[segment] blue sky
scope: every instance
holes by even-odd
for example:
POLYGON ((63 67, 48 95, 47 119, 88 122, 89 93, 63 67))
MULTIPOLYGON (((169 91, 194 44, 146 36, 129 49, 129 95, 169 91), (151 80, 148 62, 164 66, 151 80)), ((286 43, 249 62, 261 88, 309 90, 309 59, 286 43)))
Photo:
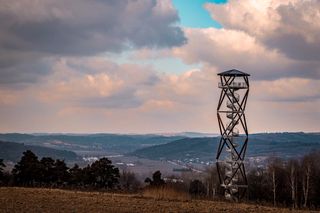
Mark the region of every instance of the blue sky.
POLYGON ((210 17, 210 15, 206 9, 204 8, 204 4, 209 3, 213 3, 222 4, 227 2, 227 0, 173 0, 173 3, 177 10, 180 18, 181 25, 185 27, 198 28, 206 28, 208 27, 221 28, 221 25, 210 17))
MULTIPOLYGON (((211 27, 220 29, 222 27, 217 21, 213 20, 208 11, 203 7, 207 3, 223 4, 227 3, 227 0, 172 0, 173 4, 177 11, 180 19, 179 25, 183 27, 192 28, 207 28, 211 27)), ((162 58, 141 60, 138 62, 139 64, 150 65, 157 71, 170 73, 179 74, 189 70, 200 69, 201 65, 200 63, 192 64, 187 64, 183 63, 180 59, 176 58, 168 57, 162 58)), ((125 53, 120 56, 115 54, 114 60, 121 64, 122 63, 137 63, 137 61, 133 59, 130 59, 130 54, 125 53)))

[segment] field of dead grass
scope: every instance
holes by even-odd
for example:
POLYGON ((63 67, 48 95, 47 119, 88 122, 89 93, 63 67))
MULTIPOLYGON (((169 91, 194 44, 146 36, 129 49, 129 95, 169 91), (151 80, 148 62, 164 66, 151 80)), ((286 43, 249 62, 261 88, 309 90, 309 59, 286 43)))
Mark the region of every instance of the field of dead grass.
MULTIPOLYGON (((110 193, 88 192, 70 191, 66 190, 52 189, 26 188, 0 187, 0 212, 75 212, 136 212, 143 213, 150 212, 154 213, 167 212, 182 212, 186 213, 201 212, 280 212, 293 212, 287 209, 280 209, 262 206, 238 203, 234 203, 199 200, 191 200, 189 197, 174 199, 180 195, 175 195, 172 191, 172 199, 162 195, 158 198, 154 197, 155 192, 138 195, 116 194, 110 193)), ((303 212, 301 211, 293 211, 296 212, 303 212)))
POLYGON ((170 200, 187 201, 191 200, 190 194, 184 191, 175 189, 176 188, 170 187, 165 186, 163 187, 149 187, 145 188, 142 195, 147 198, 153 198, 159 200, 170 200))

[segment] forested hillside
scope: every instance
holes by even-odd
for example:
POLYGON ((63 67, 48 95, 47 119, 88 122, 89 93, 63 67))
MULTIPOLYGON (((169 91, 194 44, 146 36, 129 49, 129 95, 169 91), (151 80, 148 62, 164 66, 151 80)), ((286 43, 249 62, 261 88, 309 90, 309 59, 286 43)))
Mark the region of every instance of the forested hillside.
POLYGON ((0 141, 0 159, 5 159, 3 160, 8 161, 17 162, 21 157, 23 152, 27 150, 32 150, 37 156, 42 157, 49 157, 63 159, 67 161, 73 161, 80 160, 80 157, 75 154, 75 153, 71 151, 59 150, 45 147, 30 145, 26 145, 21 143, 9 142, 0 141))
MULTIPOLYGON (((284 158, 289 158, 295 156, 302 156, 305 154, 315 150, 320 150, 320 133, 261 133, 259 134, 255 134, 249 135, 249 139, 247 153, 248 157, 261 157, 278 156, 284 158)), ((185 158, 199 158, 204 161, 213 160, 215 155, 220 138, 216 137, 211 138, 208 137, 204 138, 186 138, 174 141, 166 144, 158 145, 137 150, 129 154, 144 158, 155 159, 177 159, 182 160, 185 158)))

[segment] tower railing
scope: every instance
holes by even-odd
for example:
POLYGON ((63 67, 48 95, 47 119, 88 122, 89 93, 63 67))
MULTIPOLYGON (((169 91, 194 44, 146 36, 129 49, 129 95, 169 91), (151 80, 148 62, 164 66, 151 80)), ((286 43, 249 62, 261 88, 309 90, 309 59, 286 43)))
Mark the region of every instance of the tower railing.
POLYGON ((219 82, 218 85, 219 88, 226 88, 230 87, 231 88, 247 88, 248 86, 246 82, 233 82, 229 84, 228 84, 224 82, 219 82))

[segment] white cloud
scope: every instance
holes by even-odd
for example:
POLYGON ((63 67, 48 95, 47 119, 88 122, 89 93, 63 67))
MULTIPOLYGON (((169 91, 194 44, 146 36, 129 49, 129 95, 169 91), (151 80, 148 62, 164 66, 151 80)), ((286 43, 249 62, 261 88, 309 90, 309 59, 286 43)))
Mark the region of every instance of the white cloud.
POLYGON ((40 85, 35 86, 40 88, 39 92, 42 101, 54 103, 61 101, 69 102, 73 105, 79 107, 125 108, 136 108, 143 105, 148 102, 160 106, 173 105, 173 103, 192 105, 195 101, 202 105, 211 102, 212 95, 203 95, 203 91, 212 86, 212 82, 216 82, 215 74, 215 70, 210 69, 198 70, 191 70, 180 75, 160 73, 155 72, 152 67, 143 65, 127 64, 118 65, 101 57, 95 57, 93 58, 82 58, 81 60, 73 58, 69 59, 62 59, 56 62, 53 68, 54 74, 40 85))
POLYGON ((209 28, 207 29, 186 29, 185 32, 188 38, 188 43, 184 46, 173 49, 173 56, 181 58, 187 63, 195 63, 202 62, 214 67, 221 71, 236 68, 252 74, 254 79, 266 79, 270 80, 293 76, 311 78, 316 76, 320 77, 320 62, 308 63, 301 61, 296 61, 287 57, 276 50, 271 50, 266 47, 254 37, 242 31, 234 30, 209 28))
POLYGON ((320 87, 320 81, 318 80, 307 79, 295 78, 285 78, 272 81, 254 81, 252 85, 253 89, 252 92, 257 100, 277 102, 315 102, 320 100, 320 93, 319 95, 320 87))
POLYGON ((248 0, 240 1, 232 0, 225 4, 218 5, 216 4, 207 4, 206 7, 209 11, 214 19, 221 23, 225 28, 239 30, 243 31, 253 36, 268 47, 278 50, 291 58, 299 60, 319 60, 320 54, 320 2, 317 0, 266 0, 262 1, 248 0))

